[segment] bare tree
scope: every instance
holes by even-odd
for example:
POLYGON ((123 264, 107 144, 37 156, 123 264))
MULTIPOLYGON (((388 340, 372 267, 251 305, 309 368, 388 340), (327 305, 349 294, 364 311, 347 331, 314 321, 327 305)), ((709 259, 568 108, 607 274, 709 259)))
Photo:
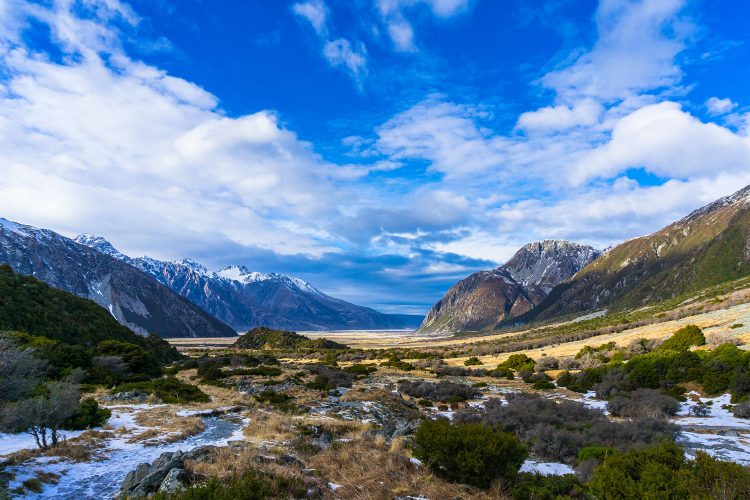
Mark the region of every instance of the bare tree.
POLYGON ((0 334, 0 404, 17 400, 24 397, 35 387, 39 384, 48 366, 45 362, 34 357, 32 350, 19 347, 15 341, 6 335, 0 334))

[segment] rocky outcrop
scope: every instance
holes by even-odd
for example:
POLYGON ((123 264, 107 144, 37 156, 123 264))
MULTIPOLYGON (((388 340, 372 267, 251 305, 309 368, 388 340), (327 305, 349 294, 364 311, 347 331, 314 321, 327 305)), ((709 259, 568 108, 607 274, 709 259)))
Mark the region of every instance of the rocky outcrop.
POLYGON ((237 335, 232 329, 142 271, 109 255, 104 254, 51 231, 19 224, 0 218, 0 263, 8 263, 16 273, 32 276, 54 287, 94 301, 106 309, 120 323, 140 334, 152 333, 164 337, 212 337, 237 335))
POLYGON ((492 270, 475 273, 457 283, 432 307, 419 330, 426 333, 437 332, 475 331, 491 328, 504 321, 527 313, 543 301, 554 287, 568 279, 602 254, 592 247, 564 241, 546 240, 525 245, 504 265, 492 270))
POLYGON ((370 308, 360 306, 326 295, 302 279, 277 273, 263 273, 251 271, 243 266, 230 266, 217 271, 210 271, 204 266, 189 259, 169 262, 156 260, 148 257, 131 258, 121 253, 104 238, 90 235, 81 235, 76 238, 77 242, 138 268, 213 316, 232 326, 237 331, 246 331, 259 326, 264 326, 277 329, 308 331, 317 330, 355 330, 416 328, 423 318, 419 316, 384 314, 370 308))

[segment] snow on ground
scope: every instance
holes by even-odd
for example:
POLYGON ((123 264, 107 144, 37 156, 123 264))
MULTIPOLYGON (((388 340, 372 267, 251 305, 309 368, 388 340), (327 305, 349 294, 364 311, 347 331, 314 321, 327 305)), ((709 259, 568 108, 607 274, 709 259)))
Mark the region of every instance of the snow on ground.
MULTIPOLYGON (((37 447, 35 439, 32 435, 24 433, 10 434, 4 433, 0 433, 0 456, 9 454, 26 449, 32 449, 37 447)), ((60 439, 68 439, 76 437, 86 431, 63 431, 59 432, 60 439)))
POLYGON ((520 470, 522 472, 536 473, 547 476, 552 475, 559 475, 572 474, 575 472, 573 468, 563 463, 551 462, 538 462, 531 459, 527 459, 522 466, 520 470))
MULTIPOLYGON (((689 416, 691 408, 698 406, 698 402, 691 399, 681 404, 681 408, 677 415, 681 417, 675 421, 681 426, 700 427, 726 427, 736 429, 743 429, 750 430, 750 419, 746 419, 734 417, 730 410, 723 408, 726 405, 730 405, 731 397, 730 393, 724 395, 712 398, 699 398, 700 402, 706 403, 709 413, 707 417, 697 417, 689 416)), ((697 393, 692 392, 687 395, 697 396, 697 393)))
MULTIPOLYGON (((146 447, 141 443, 127 443, 132 434, 109 438, 104 453, 107 457, 100 461, 82 462, 56 461, 46 457, 30 461, 21 466, 12 467, 7 470, 17 475, 10 485, 11 489, 16 487, 24 480, 35 476, 38 471, 52 472, 61 475, 58 485, 46 485, 41 494, 28 494, 26 498, 87 499, 111 498, 116 494, 125 475, 139 464, 152 462, 162 453, 168 451, 187 451, 196 447, 208 444, 219 446, 224 446, 230 441, 242 439, 242 429, 249 419, 244 419, 242 424, 232 422, 216 417, 205 417, 206 430, 179 442, 146 447)), ((112 427, 125 427, 131 429, 143 428, 134 423, 135 414, 140 409, 149 405, 133 405, 130 407, 118 406, 109 423, 112 427)))

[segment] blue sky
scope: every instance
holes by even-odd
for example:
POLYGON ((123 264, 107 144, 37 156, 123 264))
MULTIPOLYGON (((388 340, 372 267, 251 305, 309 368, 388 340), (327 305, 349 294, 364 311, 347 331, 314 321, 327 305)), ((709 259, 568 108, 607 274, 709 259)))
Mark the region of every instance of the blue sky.
POLYGON ((173 259, 189 256, 214 268, 235 264, 300 276, 332 295, 390 312, 425 312, 458 278, 505 262, 523 243, 546 238, 564 238, 603 247, 656 230, 699 206, 750 183, 750 39, 750 4, 742 1, 627 0, 525 2, 518 0, 375 0, 274 2, 63 0, 51 2, 0 2, 0 216, 71 235, 86 232, 103 235, 128 254, 173 259))

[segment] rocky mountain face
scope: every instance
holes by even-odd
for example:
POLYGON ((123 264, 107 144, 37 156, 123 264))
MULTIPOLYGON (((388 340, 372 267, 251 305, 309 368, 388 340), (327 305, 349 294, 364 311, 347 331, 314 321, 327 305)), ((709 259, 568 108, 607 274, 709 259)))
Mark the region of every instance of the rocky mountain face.
POLYGON ((141 334, 153 333, 162 337, 205 337, 232 336, 236 333, 229 327, 140 270, 122 261, 71 240, 52 231, 19 224, 0 218, 0 263, 8 263, 15 272, 34 277, 54 287, 92 300, 109 311, 118 322, 141 334))
POLYGON ((258 326, 289 330, 351 330, 416 328, 422 320, 421 316, 384 314, 369 308, 356 305, 326 295, 304 280, 282 274, 253 272, 243 266, 230 266, 217 271, 210 271, 202 265, 189 259, 171 262, 160 261, 146 257, 132 258, 122 254, 103 238, 90 235, 77 236, 76 241, 129 264, 143 271, 238 331, 245 331, 258 326))
POLYGON ((725 197, 693 212, 684 218, 650 235, 630 240, 616 246, 577 274, 574 279, 555 289, 544 302, 519 320, 530 321, 606 308, 614 310, 636 308, 696 291, 750 274, 750 185, 730 196, 725 197))
POLYGON ((602 254, 592 247, 564 241, 546 240, 525 245, 505 264, 493 270, 477 272, 454 285, 430 310, 420 328, 424 332, 442 332, 475 331, 493 327, 502 322, 519 316, 532 310, 543 301, 553 288, 568 279, 602 254))

